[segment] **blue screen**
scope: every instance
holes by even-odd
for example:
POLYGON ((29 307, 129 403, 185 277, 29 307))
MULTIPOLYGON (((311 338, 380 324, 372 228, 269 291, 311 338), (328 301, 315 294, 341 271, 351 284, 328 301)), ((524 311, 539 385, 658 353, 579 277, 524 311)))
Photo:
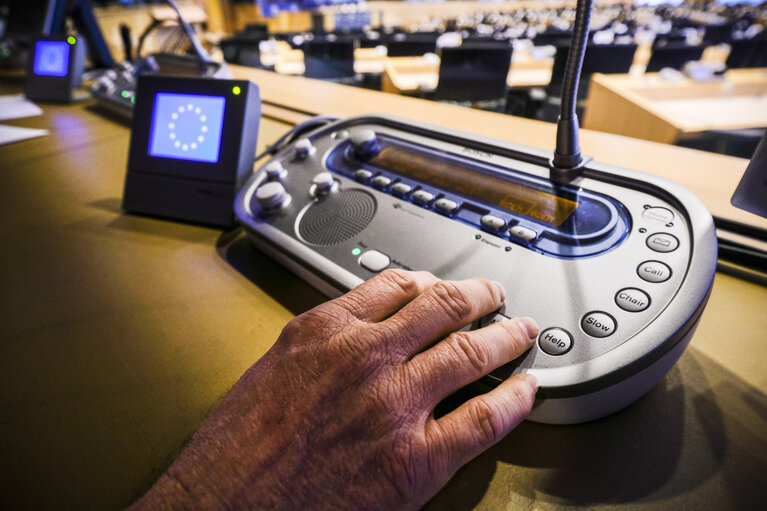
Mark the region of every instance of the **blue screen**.
POLYGON ((156 93, 150 133, 149 155, 155 156, 214 163, 218 163, 226 99, 221 96, 216 96, 170 93, 156 93))
POLYGON ((61 41, 38 41, 35 46, 35 50, 33 71, 37 75, 62 77, 67 75, 68 70, 70 46, 67 42, 61 41))

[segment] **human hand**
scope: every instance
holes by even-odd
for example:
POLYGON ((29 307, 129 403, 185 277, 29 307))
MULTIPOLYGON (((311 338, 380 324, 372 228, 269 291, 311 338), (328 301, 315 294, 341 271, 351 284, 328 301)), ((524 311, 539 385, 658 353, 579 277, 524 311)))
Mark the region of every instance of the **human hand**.
POLYGON ((246 372, 168 470, 134 508, 375 509, 415 509, 432 497, 458 468, 505 436, 531 411, 537 386, 534 376, 522 374, 511 377, 489 393, 475 397, 437 420, 432 414, 436 405, 449 395, 523 353, 534 343, 539 330, 530 318, 510 320, 467 333, 455 331, 500 307, 506 296, 500 284, 477 278, 457 282, 441 281, 429 273, 387 270, 341 297, 325 303, 295 318, 287 325, 269 352, 246 372))

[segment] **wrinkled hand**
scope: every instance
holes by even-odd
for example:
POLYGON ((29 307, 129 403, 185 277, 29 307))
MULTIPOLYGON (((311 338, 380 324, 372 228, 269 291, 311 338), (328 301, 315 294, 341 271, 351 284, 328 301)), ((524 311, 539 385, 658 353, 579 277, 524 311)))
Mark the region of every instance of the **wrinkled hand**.
POLYGON ((388 270, 345 295, 298 316, 287 325, 270 351, 247 371, 169 469, 135 507, 162 508, 345 509, 414 509, 428 501, 458 468, 505 436, 530 412, 537 386, 534 376, 515 375, 490 392, 474 398, 437 420, 433 416, 434 407, 447 396, 521 354, 532 345, 539 329, 531 319, 510 320, 470 332, 455 332, 474 320, 499 308, 506 297, 502 285, 479 278, 456 282, 441 281, 429 273, 388 270))

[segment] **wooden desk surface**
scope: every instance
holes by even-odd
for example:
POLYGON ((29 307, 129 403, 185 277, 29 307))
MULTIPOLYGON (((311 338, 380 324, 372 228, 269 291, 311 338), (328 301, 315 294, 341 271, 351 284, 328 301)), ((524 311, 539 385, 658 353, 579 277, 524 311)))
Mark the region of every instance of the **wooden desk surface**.
MULTIPOLYGON (((44 116, 10 122, 15 125, 51 129, 50 136, 0 147, 0 201, 5 219, 0 225, 0 315, 0 435, 3 455, 1 509, 122 509, 148 486, 241 373, 267 350, 290 317, 320 302, 323 297, 249 245, 238 231, 226 233, 203 227, 123 214, 120 207, 130 131, 82 107, 44 105, 44 116)), ((525 423, 495 447, 463 468, 425 509, 498 509, 599 507, 606 509, 763 509, 767 503, 767 378, 766 373, 767 287, 718 272, 711 299, 692 344, 668 376, 645 397, 622 412, 593 423, 568 428, 525 423)), ((463 115, 460 109, 410 100, 411 115, 505 138, 518 138, 548 147, 550 128, 533 123, 508 123, 480 112, 463 115)), ((642 167, 664 158, 663 146, 636 143, 644 150, 641 159, 630 142, 622 151, 642 167)), ((602 160, 615 156, 601 149, 624 139, 584 134, 584 145, 602 160)), ((288 124, 264 117, 259 138, 260 149, 283 133, 288 124)), ((315 97, 328 96, 321 109, 353 108, 318 82, 315 97)), ((280 84, 270 74, 258 76, 265 99, 275 101, 280 84)), ((683 149, 691 167, 708 158, 683 149)), ((298 78, 297 90, 314 84, 298 78)))
POLYGON ((708 130, 758 128, 767 127, 767 69, 734 69, 725 73, 724 79, 710 82, 696 82, 686 79, 676 82, 664 81, 658 73, 649 73, 641 76, 623 75, 594 75, 590 86, 588 103, 583 126, 597 130, 667 143, 673 143, 682 137, 708 130))

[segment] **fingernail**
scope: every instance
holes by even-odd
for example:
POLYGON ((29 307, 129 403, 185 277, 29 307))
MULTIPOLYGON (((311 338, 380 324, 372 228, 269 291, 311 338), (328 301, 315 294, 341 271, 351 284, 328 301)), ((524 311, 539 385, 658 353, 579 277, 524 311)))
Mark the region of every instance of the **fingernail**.
POLYGON ((530 388, 532 394, 536 394, 538 389, 538 382, 537 377, 529 373, 525 373, 524 375, 524 379, 530 388))
POLYGON ((532 318, 528 317, 517 318, 518 323, 524 328, 527 334, 529 339, 534 340, 536 339, 539 333, 539 328, 536 323, 532 318))
POLYGON ((506 297, 506 292, 504 287, 500 282, 496 281, 492 281, 492 282, 497 288, 500 292, 500 300, 501 302, 505 301, 506 297))

